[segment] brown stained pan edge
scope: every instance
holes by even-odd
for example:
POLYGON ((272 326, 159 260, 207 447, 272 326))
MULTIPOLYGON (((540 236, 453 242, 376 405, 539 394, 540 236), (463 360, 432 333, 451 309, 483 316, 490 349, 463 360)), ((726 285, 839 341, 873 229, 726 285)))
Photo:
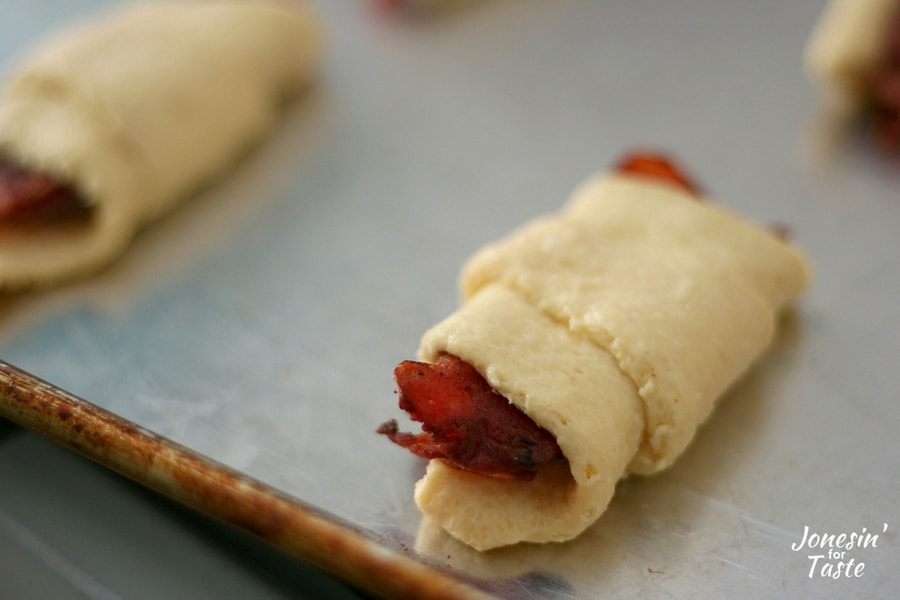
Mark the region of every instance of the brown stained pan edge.
POLYGON ((472 585, 447 573, 381 546, 363 532, 260 482, 218 463, 73 395, 0 360, 0 415, 11 420, 172 498, 242 529, 286 551, 372 592, 394 598, 466 599, 491 597, 472 585))

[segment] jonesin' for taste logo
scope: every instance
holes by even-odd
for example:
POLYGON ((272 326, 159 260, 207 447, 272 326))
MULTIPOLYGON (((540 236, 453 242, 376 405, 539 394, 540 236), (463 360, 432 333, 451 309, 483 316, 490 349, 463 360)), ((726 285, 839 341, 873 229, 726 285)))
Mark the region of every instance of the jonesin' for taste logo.
MULTIPOLYGON (((865 526, 859 531, 844 533, 821 533, 810 530, 810 526, 804 526, 802 539, 790 545, 793 551, 807 550, 810 563, 808 574, 809 578, 839 579, 846 578, 859 578, 864 577, 866 566, 858 550, 878 548, 879 534, 870 532, 865 526)), ((889 524, 885 523, 881 529, 882 534, 887 532, 889 524)))

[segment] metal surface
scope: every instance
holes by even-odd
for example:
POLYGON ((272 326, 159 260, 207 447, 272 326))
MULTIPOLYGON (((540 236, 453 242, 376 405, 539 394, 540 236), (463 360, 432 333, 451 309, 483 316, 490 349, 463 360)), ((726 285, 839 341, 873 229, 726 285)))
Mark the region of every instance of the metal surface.
MULTIPOLYGON (((0 357, 113 412, 371 533, 388 548, 412 548, 424 558, 478 577, 510 597, 887 597, 898 586, 900 472, 900 411, 896 405, 900 276, 900 170, 830 121, 802 70, 801 49, 824 3, 810 0, 789 2, 489 0, 437 19, 389 19, 362 2, 320 2, 331 28, 329 61, 317 91, 291 109, 282 128, 227 179, 143 234, 124 258, 97 278, 52 291, 4 300, 0 309, 0 357), (813 259, 815 281, 772 351, 726 398, 678 464, 658 477, 625 481, 608 512, 574 543, 476 553, 422 524, 411 493, 424 464, 373 433, 379 423, 397 414, 391 373, 395 363, 414 354, 421 332, 455 308, 457 270, 468 254, 529 218, 556 209, 575 185, 629 148, 650 145, 675 152, 720 203, 759 221, 784 223, 813 259), (878 546, 846 550, 844 558, 866 564, 861 577, 832 580, 810 572, 810 548, 792 549, 807 528, 814 533, 879 533, 878 546)), ((103 3, 2 2, 1 45, 6 57, 58 24, 103 3)))
POLYGON ((0 595, 7 600, 38 598, 42 600, 103 599, 199 598, 273 600, 289 598, 297 600, 371 600, 371 596, 292 556, 214 519, 170 501, 50 441, 0 420, 0 561, 0 595))
POLYGON ((474 586, 396 552, 386 552, 375 535, 335 518, 282 492, 154 433, 0 361, 0 415, 31 429, 169 497, 242 529, 296 556, 308 559, 359 585, 369 585, 381 594, 398 597, 477 598, 481 594, 474 586))

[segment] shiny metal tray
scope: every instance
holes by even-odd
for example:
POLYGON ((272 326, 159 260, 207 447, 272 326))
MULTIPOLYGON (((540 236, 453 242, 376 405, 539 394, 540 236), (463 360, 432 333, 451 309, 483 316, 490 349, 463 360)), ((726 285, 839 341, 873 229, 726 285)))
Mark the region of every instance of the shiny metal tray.
MULTIPOLYGON (((814 0, 785 3, 488 0, 428 18, 385 14, 367 2, 320 2, 331 32, 325 74, 314 92, 292 107, 278 132, 217 185, 141 235, 126 256, 98 277, 50 291, 0 301, 0 356, 13 365, 0 368, 3 413, 173 496, 236 524, 377 592, 399 596, 467 597, 485 593, 512 598, 625 597, 887 597, 898 588, 900 467, 898 388, 900 265, 900 169, 830 118, 802 69, 802 47, 824 3, 814 0), (395 363, 414 354, 421 333, 455 308, 457 269, 472 251, 533 216, 557 209, 578 182, 635 146, 660 148, 676 154, 721 203, 759 221, 785 224, 814 261, 815 281, 770 354, 726 399, 679 462, 660 476, 624 481, 607 513, 581 537, 568 544, 515 547, 479 554, 422 524, 411 494, 424 463, 373 433, 379 422, 398 415, 391 376, 395 363), (852 533, 878 533, 877 543, 844 551, 844 560, 866 563, 862 576, 833 580, 810 568, 816 550, 794 547, 808 533, 852 533)), ((104 1, 1 1, 0 43, 9 58, 57 25, 100 8, 104 1)))

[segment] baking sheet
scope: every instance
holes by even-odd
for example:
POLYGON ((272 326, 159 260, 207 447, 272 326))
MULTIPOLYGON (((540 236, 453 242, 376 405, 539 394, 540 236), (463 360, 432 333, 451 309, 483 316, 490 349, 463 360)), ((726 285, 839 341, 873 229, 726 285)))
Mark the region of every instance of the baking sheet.
MULTIPOLYGON (((319 3, 330 29, 330 53, 318 88, 290 109, 279 132, 221 182, 141 236, 124 259, 92 280, 0 302, 0 356, 92 402, 373 533, 387 548, 411 548, 424 559, 485 580, 510 597, 887 597, 898 585, 897 499, 900 494, 896 356, 900 356, 896 299, 900 290, 900 170, 823 112, 821 97, 802 72, 801 50, 823 2, 774 3, 487 0, 435 18, 391 18, 364 2, 319 3), (518 547, 478 555, 422 522, 411 495, 424 464, 373 433, 379 422, 398 415, 391 376, 395 363, 414 354, 421 332, 455 308, 457 268, 473 250, 533 216, 556 209, 576 184, 630 148, 649 146, 673 151, 720 203, 760 221, 789 224, 792 237, 812 255, 816 280, 771 353, 723 402, 679 464, 657 477, 625 481, 605 516, 583 536, 570 544, 518 547), (814 533, 878 532, 878 546, 848 550, 844 558, 866 563, 863 577, 832 580, 810 573, 812 549, 792 550, 807 526, 814 533)), ((59 24, 108 4, 94 1, 4 2, 0 33, 3 56, 10 57, 59 24)))

